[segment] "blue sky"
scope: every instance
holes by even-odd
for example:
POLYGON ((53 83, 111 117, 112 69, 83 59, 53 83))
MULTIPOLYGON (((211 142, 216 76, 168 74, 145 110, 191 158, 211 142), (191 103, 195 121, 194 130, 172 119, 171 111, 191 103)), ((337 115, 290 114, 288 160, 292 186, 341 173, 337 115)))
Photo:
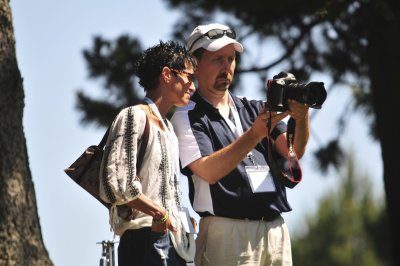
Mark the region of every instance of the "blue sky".
MULTIPOLYGON (((27 142, 30 165, 36 193, 39 214, 44 242, 52 260, 58 266, 79 266, 98 265, 101 249, 97 242, 114 238, 108 223, 108 215, 106 209, 74 183, 64 174, 63 169, 75 160, 88 145, 97 144, 105 131, 92 126, 84 127, 79 123, 80 116, 75 108, 75 93, 78 88, 85 88, 86 92, 96 94, 101 84, 88 80, 85 62, 82 56, 82 49, 91 47, 93 36, 100 35, 109 39, 114 39, 122 34, 128 34, 139 37, 145 48, 154 45, 160 40, 169 40, 173 24, 178 20, 177 11, 169 10, 162 0, 149 0, 144 2, 126 1, 96 1, 92 0, 80 1, 75 0, 61 1, 41 0, 37 1, 11 1, 16 39, 18 64, 24 79, 25 100, 24 127, 27 142)), ((345 90, 337 90, 328 96, 328 100, 312 122, 312 134, 307 153, 301 161, 303 169, 303 182, 292 190, 288 190, 288 196, 294 211, 284 215, 292 235, 302 228, 305 215, 310 213, 317 205, 318 198, 328 191, 335 188, 337 181, 332 173, 323 179, 317 170, 311 153, 318 145, 320 140, 323 144, 336 134, 335 121, 332 117, 343 109, 350 94, 345 90)), ((361 116, 355 116, 345 134, 344 145, 355 150, 357 162, 364 162, 362 171, 372 177, 376 193, 382 193, 382 165, 380 161, 380 148, 367 137, 366 122, 361 116)), ((248 90, 246 85, 246 91, 241 91, 242 95, 261 99, 254 88, 248 90)), ((187 198, 186 180, 182 177, 182 189, 186 205, 190 207, 187 198)), ((249 75, 245 80, 250 86, 253 76, 249 75)), ((250 50, 245 44, 245 52, 250 50)))

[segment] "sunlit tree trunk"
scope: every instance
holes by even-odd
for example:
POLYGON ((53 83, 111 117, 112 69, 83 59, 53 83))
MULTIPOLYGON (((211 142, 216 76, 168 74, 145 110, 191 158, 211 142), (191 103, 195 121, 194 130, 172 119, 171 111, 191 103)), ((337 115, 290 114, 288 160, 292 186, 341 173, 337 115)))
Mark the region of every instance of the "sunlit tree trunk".
POLYGON ((53 265, 43 242, 36 204, 35 192, 29 165, 23 126, 24 94, 21 75, 18 68, 15 49, 15 41, 12 23, 12 17, 9 0, 0 0, 0 265, 42 266, 53 265))

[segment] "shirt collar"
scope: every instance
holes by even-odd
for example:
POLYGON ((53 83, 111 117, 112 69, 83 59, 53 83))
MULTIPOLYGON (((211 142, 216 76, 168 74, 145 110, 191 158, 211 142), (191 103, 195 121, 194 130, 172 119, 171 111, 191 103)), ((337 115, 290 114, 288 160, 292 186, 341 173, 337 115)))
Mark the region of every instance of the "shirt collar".
MULTIPOLYGON (((212 104, 208 102, 209 101, 205 98, 196 90, 197 91, 193 94, 191 99, 198 104, 199 104, 205 108, 206 108, 209 110, 215 111, 218 108, 214 108, 212 104)), ((230 92, 229 93, 230 97, 233 102, 238 110, 242 108, 244 106, 243 104, 238 97, 237 97, 230 92)))

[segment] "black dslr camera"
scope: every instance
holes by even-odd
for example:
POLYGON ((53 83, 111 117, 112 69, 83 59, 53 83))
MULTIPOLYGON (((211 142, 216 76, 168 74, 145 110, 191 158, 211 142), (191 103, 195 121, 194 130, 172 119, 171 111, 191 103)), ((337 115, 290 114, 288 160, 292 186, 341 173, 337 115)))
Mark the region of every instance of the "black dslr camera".
POLYGON ((288 99, 293 99, 301 103, 307 104, 310 108, 320 109, 323 103, 326 99, 327 95, 323 82, 298 83, 293 74, 285 72, 280 72, 279 74, 274 76, 272 80, 268 80, 267 85, 267 97, 266 106, 267 110, 282 112, 288 110, 288 99))

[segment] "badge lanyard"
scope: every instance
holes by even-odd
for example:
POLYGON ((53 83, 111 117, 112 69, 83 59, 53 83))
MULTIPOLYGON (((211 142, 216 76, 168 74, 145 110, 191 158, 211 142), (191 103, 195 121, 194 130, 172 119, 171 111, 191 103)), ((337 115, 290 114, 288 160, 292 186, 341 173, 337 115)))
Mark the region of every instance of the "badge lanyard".
MULTIPOLYGON (((254 157, 251 151, 247 154, 247 156, 254 166, 245 166, 245 168, 253 193, 271 192, 275 192, 276 188, 270 172, 269 166, 265 165, 257 165, 254 157)), ((228 124, 232 131, 236 133, 238 137, 243 134, 243 129, 239 115, 236 107, 230 95, 229 94, 230 104, 230 110, 234 118, 235 124, 228 118, 226 120, 228 124)))
MULTIPOLYGON (((229 118, 225 118, 226 121, 229 127, 231 128, 232 132, 236 133, 237 137, 239 137, 244 133, 240 118, 236 106, 233 101, 230 94, 229 95, 229 100, 230 112, 232 113, 235 123, 230 120, 229 118)), ((250 151, 247 155, 247 156, 253 164, 255 167, 256 165, 252 152, 250 151)))
POLYGON ((231 119, 227 118, 225 118, 225 119, 232 131, 236 133, 239 138, 243 133, 243 129, 239 115, 236 107, 230 95, 229 96, 229 103, 230 111, 232 114, 235 122, 231 121, 231 119))

